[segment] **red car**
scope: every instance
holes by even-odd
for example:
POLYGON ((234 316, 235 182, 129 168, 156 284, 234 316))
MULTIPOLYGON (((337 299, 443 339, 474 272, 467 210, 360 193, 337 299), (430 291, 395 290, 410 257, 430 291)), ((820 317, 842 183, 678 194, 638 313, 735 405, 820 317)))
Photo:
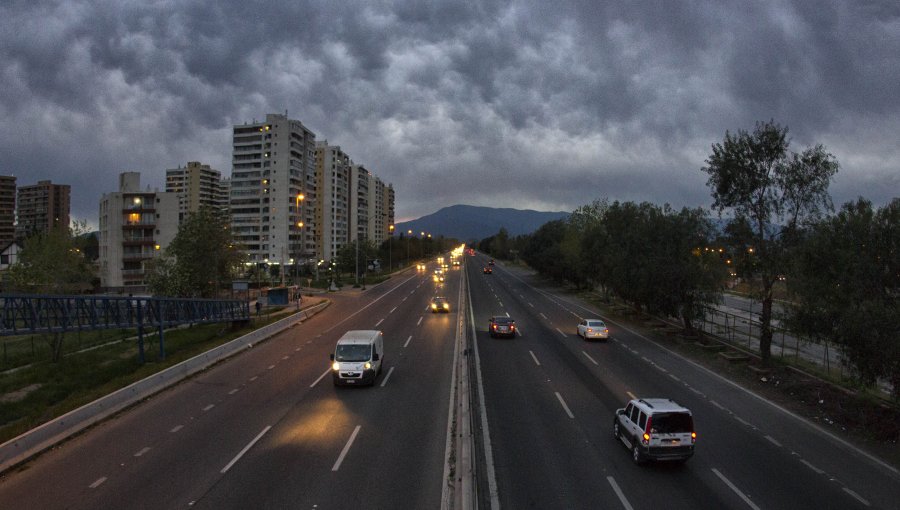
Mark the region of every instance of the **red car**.
POLYGON ((503 316, 494 316, 490 318, 489 333, 491 337, 505 336, 506 337, 515 337, 516 333, 516 329, 515 320, 509 317, 503 316))

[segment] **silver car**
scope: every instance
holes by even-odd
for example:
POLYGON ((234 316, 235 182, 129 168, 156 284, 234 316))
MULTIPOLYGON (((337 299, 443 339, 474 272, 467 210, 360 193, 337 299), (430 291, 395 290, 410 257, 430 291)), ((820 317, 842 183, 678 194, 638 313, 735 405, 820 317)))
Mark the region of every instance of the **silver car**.
POLYGON ((597 319, 584 319, 577 325, 577 334, 586 340, 591 338, 604 339, 608 339, 609 335, 609 331, 604 321, 597 319))

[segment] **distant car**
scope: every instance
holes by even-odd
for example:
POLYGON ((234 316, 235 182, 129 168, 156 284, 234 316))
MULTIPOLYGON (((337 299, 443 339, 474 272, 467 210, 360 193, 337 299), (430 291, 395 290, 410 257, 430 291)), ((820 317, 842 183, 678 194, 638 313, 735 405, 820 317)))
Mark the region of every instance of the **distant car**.
POLYGON ((448 300, 444 297, 434 297, 431 301, 431 305, 430 305, 432 313, 450 313, 450 304, 448 300))
POLYGON ((492 274, 492 268, 489 266, 487 266, 483 268, 483 273, 486 274, 492 274))
POLYGON ((459 267, 460 265, 460 261, 458 260, 453 260, 452 265, 455 267, 459 267))
POLYGON ((442 274, 437 273, 433 275, 433 281, 436 283, 443 283, 445 278, 443 274, 442 274))
POLYGON ((586 340, 591 338, 608 339, 609 335, 609 331, 604 321, 597 319, 584 319, 577 325, 577 334, 586 340))
POLYGON ((694 453, 697 435, 695 430, 691 411, 670 399, 656 398, 630 400, 625 408, 617 409, 614 419, 613 432, 615 439, 626 445, 632 453, 632 459, 637 465, 647 460, 661 460, 683 462, 690 458, 694 453))
POLYGON ((516 333, 516 329, 515 320, 509 317, 503 316, 494 316, 490 318, 489 331, 490 337, 515 337, 516 333))
POLYGON ((426 264, 422 263, 418 263, 416 267, 418 271, 425 271, 426 269, 426 264))
POLYGON ((493 259, 490 259, 489 264, 491 266, 493 266, 495 263, 493 259))

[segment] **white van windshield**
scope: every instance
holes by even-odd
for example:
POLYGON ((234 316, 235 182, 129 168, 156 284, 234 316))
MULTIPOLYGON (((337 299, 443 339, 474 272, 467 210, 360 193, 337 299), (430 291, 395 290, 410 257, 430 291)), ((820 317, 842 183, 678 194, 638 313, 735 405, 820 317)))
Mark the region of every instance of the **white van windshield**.
POLYGON ((371 346, 364 344, 352 344, 344 345, 343 344, 337 346, 335 354, 335 361, 353 362, 368 361, 371 357, 371 346))

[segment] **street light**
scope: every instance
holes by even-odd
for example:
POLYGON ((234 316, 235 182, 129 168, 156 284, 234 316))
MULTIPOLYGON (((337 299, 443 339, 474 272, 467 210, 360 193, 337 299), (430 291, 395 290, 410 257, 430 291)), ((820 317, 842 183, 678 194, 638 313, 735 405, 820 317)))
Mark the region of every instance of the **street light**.
POLYGON ((395 227, 394 225, 389 225, 389 272, 393 271, 392 270, 392 247, 393 235, 395 227))
POLYGON ((412 230, 411 229, 407 231, 407 264, 409 264, 410 256, 410 240, 409 240, 412 234, 412 230))

